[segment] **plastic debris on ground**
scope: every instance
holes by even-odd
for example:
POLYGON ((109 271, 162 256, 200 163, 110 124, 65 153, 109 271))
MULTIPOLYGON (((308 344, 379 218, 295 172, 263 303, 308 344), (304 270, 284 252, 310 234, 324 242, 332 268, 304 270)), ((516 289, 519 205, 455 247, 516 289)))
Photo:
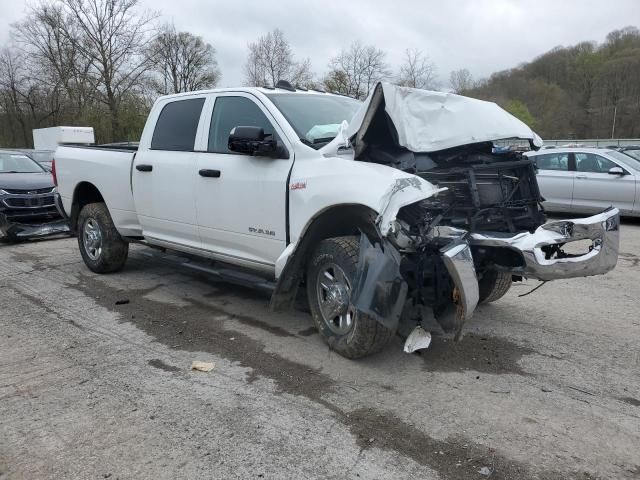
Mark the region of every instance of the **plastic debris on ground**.
POLYGON ((216 363, 197 361, 193 361, 191 367, 192 370, 195 370, 205 372, 209 372, 214 369, 216 363))
POLYGON ((482 475, 486 476, 490 476, 493 472, 493 470, 488 467, 484 466, 477 472, 480 473, 482 475))
POLYGON ((421 326, 417 326, 406 339, 404 347, 404 352, 411 353, 417 350, 428 348, 431 342, 431 334, 423 329, 421 326))

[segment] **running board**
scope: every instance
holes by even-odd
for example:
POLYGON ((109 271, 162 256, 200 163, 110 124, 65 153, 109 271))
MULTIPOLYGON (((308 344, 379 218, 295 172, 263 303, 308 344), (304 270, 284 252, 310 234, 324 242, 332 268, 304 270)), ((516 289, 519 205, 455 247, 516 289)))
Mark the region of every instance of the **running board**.
POLYGON ((260 276, 238 269, 222 265, 218 266, 199 261, 194 257, 180 255, 173 252, 161 255, 155 252, 152 251, 148 252, 139 252, 143 255, 161 260, 181 267, 186 268, 212 276, 216 281, 222 281, 249 288, 259 290, 269 295, 272 294, 275 288, 275 281, 270 281, 260 276))

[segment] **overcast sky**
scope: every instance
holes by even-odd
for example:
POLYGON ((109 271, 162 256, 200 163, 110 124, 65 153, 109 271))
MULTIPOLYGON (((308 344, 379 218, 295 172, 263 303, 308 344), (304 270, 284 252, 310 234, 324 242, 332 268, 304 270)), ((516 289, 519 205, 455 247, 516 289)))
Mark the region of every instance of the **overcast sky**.
MULTIPOLYGON (((221 86, 233 86, 243 83, 243 67, 247 53, 247 43, 275 28, 282 28, 297 58, 310 57, 315 75, 320 76, 327 70, 328 60, 356 39, 387 51, 387 60, 396 71, 406 48, 422 50, 436 65, 441 82, 447 86, 450 70, 468 68, 476 78, 526 62, 558 45, 566 46, 589 40, 602 41, 609 31, 631 25, 640 26, 640 0, 319 0, 229 1, 207 0, 141 0, 142 7, 157 10, 162 14, 161 21, 174 22, 177 28, 202 36, 215 47, 222 74, 221 86)), ((0 0, 0 44, 6 44, 9 38, 9 25, 20 19, 26 8, 28 0, 0 0)))

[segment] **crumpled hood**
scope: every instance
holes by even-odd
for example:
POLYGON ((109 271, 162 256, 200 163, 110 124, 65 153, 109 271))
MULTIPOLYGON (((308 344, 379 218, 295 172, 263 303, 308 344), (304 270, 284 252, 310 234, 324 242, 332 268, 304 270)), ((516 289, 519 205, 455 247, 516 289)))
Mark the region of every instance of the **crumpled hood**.
POLYGON ((543 145, 541 138, 524 123, 494 103, 479 100, 450 93, 437 92, 398 86, 384 82, 379 82, 348 125, 344 125, 336 138, 332 142, 321 149, 322 153, 328 154, 349 142, 354 149, 356 159, 367 146, 366 135, 377 113, 383 108, 394 128, 397 145, 416 153, 433 152, 464 145, 513 138, 529 140, 536 149, 543 145))
POLYGON ((47 188, 51 188, 54 186, 52 174, 47 172, 40 173, 0 173, 0 189, 9 189, 32 190, 47 188))

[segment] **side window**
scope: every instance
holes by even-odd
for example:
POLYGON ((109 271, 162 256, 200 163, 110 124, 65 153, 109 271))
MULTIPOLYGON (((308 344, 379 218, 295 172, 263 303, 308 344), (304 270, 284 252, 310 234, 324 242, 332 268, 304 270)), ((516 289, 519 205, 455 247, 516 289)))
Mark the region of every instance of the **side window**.
POLYGON ((260 108, 251 100, 245 97, 224 96, 216 99, 212 116, 209 133, 208 148, 208 152, 223 153, 231 153, 228 148, 228 138, 232 129, 238 126, 254 126, 263 128, 265 134, 275 134, 274 128, 260 108))
POLYGON ((617 166, 615 163, 599 155, 588 153, 576 153, 575 155, 577 171, 582 172, 603 173, 607 173, 612 168, 617 166))
POLYGON ((568 171, 568 153, 555 153, 553 154, 548 154, 540 155, 535 157, 536 166, 541 170, 547 170, 568 171))
POLYGON ((198 124, 205 99, 199 98, 197 99, 190 99, 171 102, 164 106, 158 118, 154 131, 151 143, 151 150, 188 151, 193 151, 194 147, 198 124))

